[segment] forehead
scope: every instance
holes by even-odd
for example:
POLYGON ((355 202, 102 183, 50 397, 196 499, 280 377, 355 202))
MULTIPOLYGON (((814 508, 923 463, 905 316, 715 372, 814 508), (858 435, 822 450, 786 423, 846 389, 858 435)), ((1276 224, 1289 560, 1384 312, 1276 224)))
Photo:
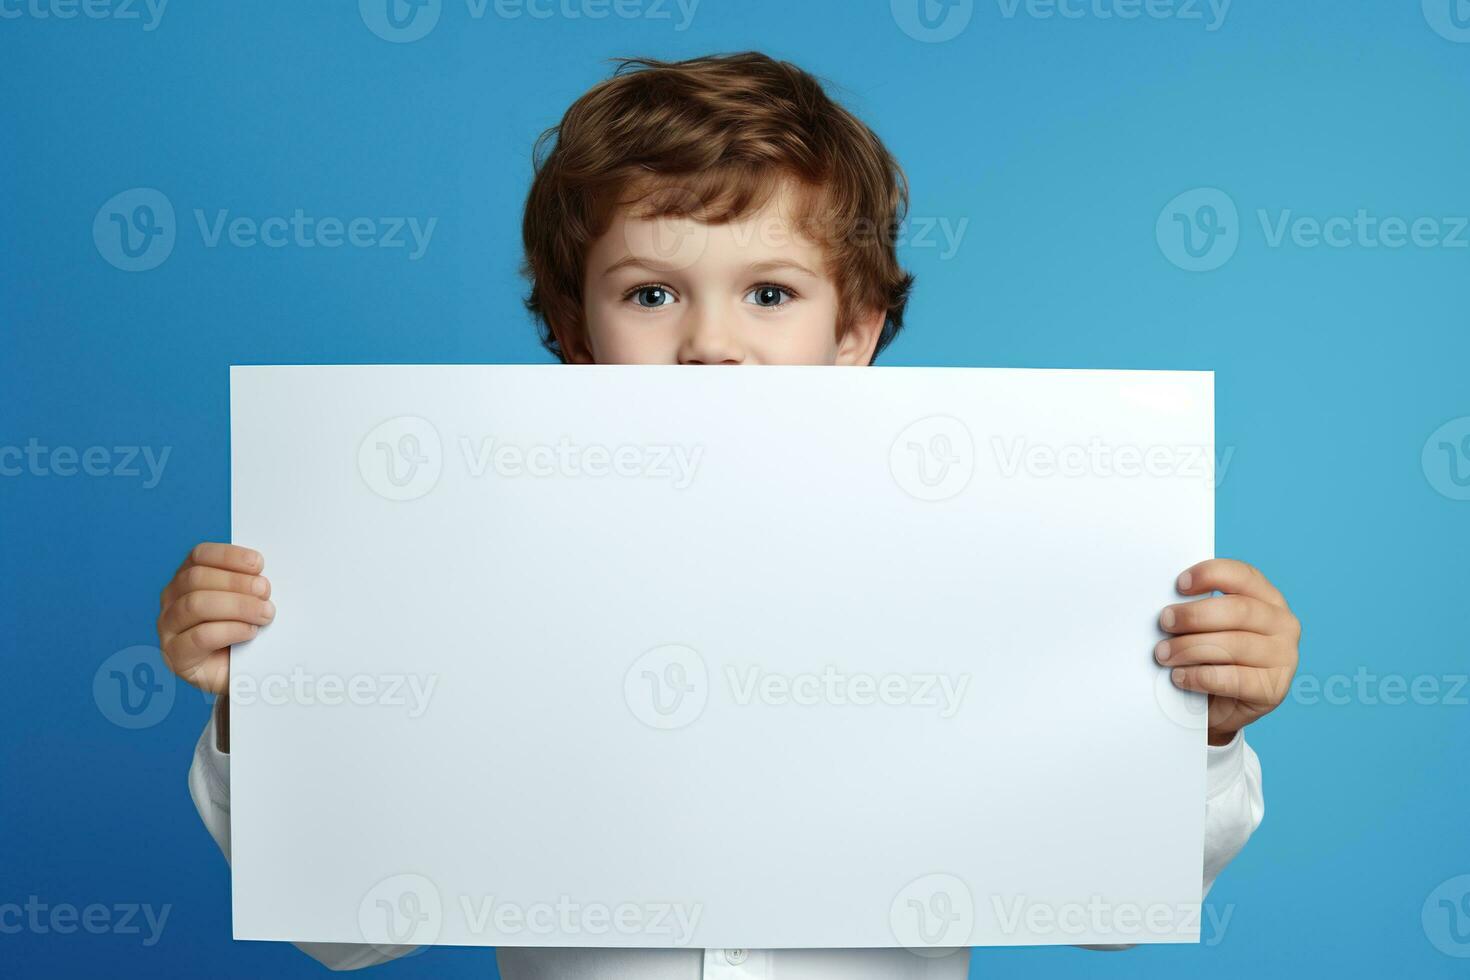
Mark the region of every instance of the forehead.
POLYGON ((587 271, 597 275, 607 264, 632 255, 651 268, 690 268, 695 266, 744 265, 786 257, 820 270, 824 249, 812 230, 812 193, 790 180, 780 180, 753 199, 720 201, 698 196, 677 184, 639 190, 643 193, 617 206, 608 228, 591 250, 595 264, 587 271))

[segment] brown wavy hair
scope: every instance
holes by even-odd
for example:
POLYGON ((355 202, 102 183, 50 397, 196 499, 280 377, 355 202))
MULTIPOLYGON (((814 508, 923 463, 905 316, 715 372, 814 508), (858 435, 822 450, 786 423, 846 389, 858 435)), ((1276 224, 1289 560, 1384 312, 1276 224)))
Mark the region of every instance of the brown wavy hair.
POLYGON ((537 320, 543 345, 563 362, 588 344, 582 298, 585 258, 591 245, 607 230, 618 208, 636 206, 639 217, 685 216, 717 225, 759 208, 786 180, 798 187, 796 223, 803 234, 822 245, 840 297, 839 337, 862 312, 887 311, 874 356, 899 333, 913 277, 898 265, 894 243, 909 205, 905 174, 872 130, 827 95, 818 79, 795 66, 755 51, 670 62, 644 58, 616 58, 614 73, 573 102, 559 124, 540 134, 532 154, 535 171, 523 218, 524 273, 532 285, 525 305, 537 320))

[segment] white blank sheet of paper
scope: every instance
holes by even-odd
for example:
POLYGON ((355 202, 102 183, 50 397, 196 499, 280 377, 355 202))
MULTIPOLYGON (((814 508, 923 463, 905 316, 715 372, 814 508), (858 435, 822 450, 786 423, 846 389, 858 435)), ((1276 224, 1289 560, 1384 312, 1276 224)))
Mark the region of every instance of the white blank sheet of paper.
POLYGON ((539 946, 835 947, 1197 942, 1205 785, 1204 698, 1176 691, 1151 656, 1178 572, 1213 553, 1213 374, 1198 372, 796 367, 260 366, 231 368, 233 540, 264 552, 279 615, 232 657, 232 866, 236 939, 539 946))

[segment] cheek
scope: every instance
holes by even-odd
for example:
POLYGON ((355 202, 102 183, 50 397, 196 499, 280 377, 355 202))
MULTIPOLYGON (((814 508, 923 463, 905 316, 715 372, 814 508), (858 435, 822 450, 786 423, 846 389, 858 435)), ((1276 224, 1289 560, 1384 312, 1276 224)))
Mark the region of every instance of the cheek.
POLYGON ((757 358, 761 363, 801 365, 835 365, 838 353, 836 331, 837 312, 835 303, 809 302, 804 304, 797 315, 790 317, 776 329, 759 331, 759 340, 752 345, 757 358))
POLYGON ((649 325, 636 320, 637 314, 630 314, 615 308, 610 310, 594 303, 587 308, 587 330, 593 362, 604 364, 649 364, 672 363, 675 357, 665 331, 648 329, 649 325))

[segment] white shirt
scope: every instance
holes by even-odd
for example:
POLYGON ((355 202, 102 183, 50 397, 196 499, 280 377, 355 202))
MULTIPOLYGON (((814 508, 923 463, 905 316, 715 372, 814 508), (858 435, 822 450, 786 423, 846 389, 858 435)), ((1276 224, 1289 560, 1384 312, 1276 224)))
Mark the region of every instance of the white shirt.
MULTIPOLYGON (((902 949, 702 950, 499 947, 496 956, 503 980, 966 980, 969 970, 969 949, 959 949, 941 957, 926 949, 923 956, 902 949)), ((1261 769, 1258 758, 1239 732, 1227 746, 1208 747, 1202 896, 1207 893, 1221 870, 1242 848, 1264 816, 1261 769)), ((189 789, 201 818, 228 861, 231 854, 229 776, 229 756, 217 749, 214 716, 199 739, 189 773, 189 789)), ((385 962, 411 953, 416 947, 356 944, 296 943, 300 949, 333 970, 356 969, 385 962)))

